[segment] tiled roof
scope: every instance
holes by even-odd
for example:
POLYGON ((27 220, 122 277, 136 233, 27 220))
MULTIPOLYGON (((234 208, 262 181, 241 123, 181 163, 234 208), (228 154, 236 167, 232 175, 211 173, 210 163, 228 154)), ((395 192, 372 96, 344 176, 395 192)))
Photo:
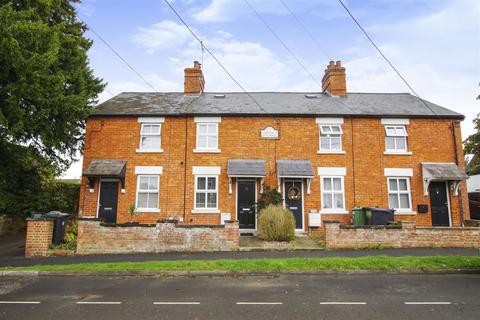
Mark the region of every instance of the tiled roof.
POLYGON ((266 175, 265 160, 247 159, 229 159, 227 166, 227 173, 229 177, 242 177, 240 176, 249 177, 262 177, 266 175))

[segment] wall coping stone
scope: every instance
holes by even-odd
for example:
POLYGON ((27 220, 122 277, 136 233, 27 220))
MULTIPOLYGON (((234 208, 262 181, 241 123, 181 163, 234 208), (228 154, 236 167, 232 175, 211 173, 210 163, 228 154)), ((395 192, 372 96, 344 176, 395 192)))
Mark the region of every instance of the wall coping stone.
POLYGON ((53 221, 56 219, 48 217, 36 218, 29 218, 31 217, 27 218, 26 217, 26 221, 53 221))
POLYGON ((324 222, 322 223, 331 224, 339 224, 342 222, 335 220, 325 220, 321 222, 324 222))
POLYGON ((360 226, 350 225, 340 225, 340 228, 345 229, 402 229, 402 226, 400 225, 364 225, 360 226))
POLYGON ((451 230, 479 230, 480 228, 480 227, 452 227, 428 226, 416 226, 416 229, 429 230, 451 230))

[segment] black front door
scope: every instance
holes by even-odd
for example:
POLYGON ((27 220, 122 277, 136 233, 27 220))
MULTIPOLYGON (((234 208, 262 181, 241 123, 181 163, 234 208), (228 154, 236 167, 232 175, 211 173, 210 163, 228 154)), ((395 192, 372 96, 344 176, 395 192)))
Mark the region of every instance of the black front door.
POLYGON ((239 222, 239 227, 242 229, 255 229, 256 221, 255 203, 256 195, 256 184, 255 180, 247 180, 239 179, 237 185, 237 214, 239 222))
POLYGON ((449 215, 448 198, 447 190, 445 182, 431 182, 429 186, 430 203, 431 209, 432 222, 432 226, 450 226, 449 215))
POLYGON ((286 180, 284 184, 284 190, 285 204, 286 208, 290 209, 293 213, 295 220, 296 229, 303 229, 303 223, 302 219, 303 213, 303 201, 302 180, 286 180))
POLYGON ((117 208, 118 192, 118 182, 103 182, 102 180, 100 190, 99 204, 98 213, 98 218, 103 219, 107 223, 116 223, 117 208))

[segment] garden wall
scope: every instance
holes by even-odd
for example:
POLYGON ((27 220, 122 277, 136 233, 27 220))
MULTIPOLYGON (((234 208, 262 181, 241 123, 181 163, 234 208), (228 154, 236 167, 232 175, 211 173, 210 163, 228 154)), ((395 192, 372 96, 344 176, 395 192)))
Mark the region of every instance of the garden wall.
POLYGON ((420 248, 425 247, 430 248, 434 247, 455 248, 480 248, 480 227, 418 227, 412 222, 402 222, 401 225, 385 226, 364 226, 358 227, 346 225, 340 225, 340 223, 335 221, 324 221, 325 241, 325 245, 327 249, 352 249, 381 247, 386 248, 420 248))
POLYGON ((11 234, 19 233, 25 229, 25 222, 24 218, 21 218, 8 215, 0 214, 0 236, 11 234))
POLYGON ((160 252, 188 252, 211 251, 239 251, 239 226, 237 221, 230 221, 222 225, 201 225, 179 224, 172 222, 164 222, 151 225, 109 225, 97 220, 85 219, 80 219, 78 223, 77 254, 87 255, 92 254, 133 253, 160 252))
POLYGON ((46 256, 49 254, 49 248, 52 243, 54 223, 52 219, 47 218, 37 219, 27 218, 27 226, 25 248, 25 257, 46 256))

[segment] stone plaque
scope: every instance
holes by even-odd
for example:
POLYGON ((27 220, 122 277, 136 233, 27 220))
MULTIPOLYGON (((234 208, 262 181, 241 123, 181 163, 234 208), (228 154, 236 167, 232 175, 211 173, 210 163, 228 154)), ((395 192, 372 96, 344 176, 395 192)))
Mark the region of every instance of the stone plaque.
POLYGON ((279 131, 274 128, 269 126, 265 128, 260 131, 260 135, 261 139, 279 139, 279 131))

